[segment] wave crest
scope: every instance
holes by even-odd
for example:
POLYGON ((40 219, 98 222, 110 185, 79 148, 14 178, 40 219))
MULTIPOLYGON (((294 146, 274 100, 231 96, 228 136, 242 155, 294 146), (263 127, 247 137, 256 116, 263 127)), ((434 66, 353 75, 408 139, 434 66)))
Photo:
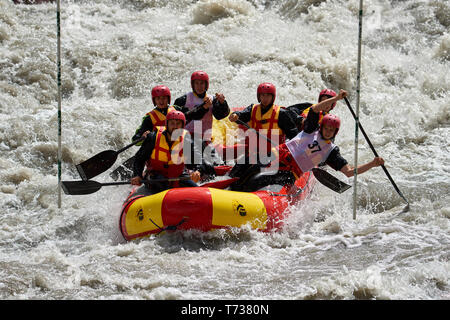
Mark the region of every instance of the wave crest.
POLYGON ((212 1, 202 1, 197 4, 196 5, 193 10, 193 17, 192 24, 202 24, 207 25, 224 18, 233 17, 237 15, 250 15, 255 8, 250 4, 245 1, 237 0, 214 0, 212 1))

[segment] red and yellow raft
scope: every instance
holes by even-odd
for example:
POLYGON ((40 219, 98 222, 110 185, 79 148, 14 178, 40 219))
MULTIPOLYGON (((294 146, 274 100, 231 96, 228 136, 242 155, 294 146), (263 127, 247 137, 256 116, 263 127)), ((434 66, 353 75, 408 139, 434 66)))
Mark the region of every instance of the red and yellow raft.
POLYGON ((290 187, 285 186, 278 192, 274 192, 265 190, 253 192, 245 192, 231 191, 205 187, 174 188, 149 196, 138 195, 132 192, 124 203, 120 217, 120 231, 126 240, 130 240, 160 233, 167 230, 185 230, 194 229, 205 231, 234 227, 239 227, 249 224, 251 228, 266 232, 279 229, 282 225, 289 205, 294 205, 308 197, 315 182, 314 177, 309 171, 295 181, 295 185, 290 187))
MULTIPOLYGON (((282 226, 288 212, 287 208, 303 200, 309 196, 316 181, 313 175, 309 172, 298 178, 293 186, 285 186, 278 192, 267 191, 245 192, 231 191, 207 187, 179 188, 170 189, 154 195, 145 196, 132 192, 126 200, 123 205, 120 217, 120 230, 125 239, 130 240, 160 233, 167 230, 185 230, 194 229, 205 231, 235 227, 240 227, 248 224, 254 229, 267 232, 278 229, 282 226)), ((213 119, 213 143, 219 148, 226 146, 231 146, 244 141, 239 141, 235 132, 240 126, 231 122, 227 118, 219 121, 213 119)), ((242 109, 234 107, 234 111, 242 109)))

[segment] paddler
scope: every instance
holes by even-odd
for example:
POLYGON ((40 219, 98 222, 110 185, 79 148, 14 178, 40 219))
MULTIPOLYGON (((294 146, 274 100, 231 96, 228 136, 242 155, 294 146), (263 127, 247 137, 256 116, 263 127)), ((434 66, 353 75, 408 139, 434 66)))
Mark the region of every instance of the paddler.
MULTIPOLYGON (((201 145, 203 157, 206 157, 209 162, 217 164, 221 164, 222 160, 217 154, 215 149, 212 143, 213 139, 212 135, 213 117, 217 120, 222 120, 228 116, 230 109, 223 93, 217 93, 213 96, 207 93, 210 85, 209 75, 204 71, 199 70, 192 73, 190 78, 191 88, 193 90, 175 100, 175 104, 186 108, 190 110, 201 107, 207 110, 200 119, 197 118, 187 124, 186 128, 190 133, 196 144, 201 145)), ((210 178, 215 175, 213 170, 208 177, 210 178)))
MULTIPOLYGON (((142 145, 136 154, 133 167, 133 177, 130 184, 137 185, 141 185, 143 179, 161 179, 168 178, 189 177, 185 170, 189 162, 186 159, 190 153, 183 152, 188 148, 194 148, 194 153, 200 152, 192 142, 188 131, 184 129, 186 124, 186 119, 184 114, 180 111, 173 110, 168 113, 166 117, 165 127, 159 127, 158 131, 153 131, 148 134, 142 145), (146 166, 146 170, 144 172, 144 166, 146 166)), ((197 187, 196 182, 200 180, 202 173, 212 170, 205 164, 197 165, 193 164, 188 167, 193 170, 188 180, 182 180, 171 182, 158 182, 147 185, 141 189, 146 194, 152 194, 176 187, 197 187)))
MULTIPOLYGON (((272 148, 285 141, 286 138, 291 139, 299 132, 289 112, 283 107, 274 104, 276 96, 276 87, 272 83, 264 82, 257 86, 257 104, 251 104, 243 110, 234 112, 228 117, 231 122, 239 120, 248 124, 248 126, 267 136, 271 141, 277 145, 272 145, 269 141, 265 150, 268 154, 272 148)), ((246 179, 242 179, 243 175, 248 173, 248 169, 254 164, 264 162, 261 158, 262 155, 267 159, 267 154, 264 155, 260 154, 259 145, 259 136, 257 141, 252 143, 251 139, 247 139, 246 143, 248 146, 245 162, 236 164, 230 173, 230 176, 234 177, 238 176, 241 177, 237 184, 244 184, 246 179), (256 155, 260 155, 258 159, 254 159, 256 155)))
MULTIPOLYGON (((246 191, 254 191, 271 184, 275 184, 293 183, 297 177, 317 166, 322 163, 326 164, 349 177, 354 176, 354 167, 348 164, 347 160, 343 158, 339 151, 339 147, 333 142, 340 128, 341 122, 338 116, 330 114, 326 114, 323 118, 320 125, 318 125, 321 112, 328 113, 335 105, 337 101, 342 99, 347 96, 346 90, 340 90, 336 96, 324 100, 316 104, 311 107, 304 124, 304 130, 287 142, 280 145, 276 148, 278 155, 275 161, 279 161, 280 169, 275 175, 253 175, 245 180, 248 182, 239 190, 246 191)), ((372 161, 358 166, 357 173, 361 174, 373 168, 384 164, 384 159, 380 157, 375 157, 372 161)))
POLYGON ((226 118, 230 111, 229 107, 224 95, 221 93, 216 93, 214 97, 206 93, 209 88, 210 82, 208 74, 203 71, 196 71, 192 73, 190 78, 192 91, 185 94, 175 100, 175 105, 191 110, 201 106, 208 111, 201 118, 191 122, 186 125, 186 129, 194 136, 194 128, 197 127, 202 130, 196 134, 202 134, 202 140, 208 143, 211 142, 211 133, 213 121, 213 117, 218 120, 226 118))

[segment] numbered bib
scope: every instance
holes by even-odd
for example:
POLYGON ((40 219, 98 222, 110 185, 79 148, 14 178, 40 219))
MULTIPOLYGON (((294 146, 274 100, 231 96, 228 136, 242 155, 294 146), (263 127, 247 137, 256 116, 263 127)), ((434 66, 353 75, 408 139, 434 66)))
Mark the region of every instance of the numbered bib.
POLYGON ((326 160, 331 152, 336 146, 329 140, 323 140, 318 130, 310 134, 303 131, 286 143, 286 145, 300 169, 304 172, 310 171, 310 170, 326 160))

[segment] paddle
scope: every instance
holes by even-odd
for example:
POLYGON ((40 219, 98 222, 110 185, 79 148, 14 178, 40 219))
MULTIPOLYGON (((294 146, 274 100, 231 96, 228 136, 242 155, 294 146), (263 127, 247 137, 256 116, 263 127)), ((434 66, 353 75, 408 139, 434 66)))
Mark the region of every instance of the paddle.
MULTIPOLYGON (((403 210, 403 212, 409 211, 409 203, 408 201, 401 192, 395 183, 388 171, 384 165, 381 166, 394 188, 402 199, 407 203, 407 204, 403 210)), ((379 157, 378 154, 372 144, 359 121, 357 121, 358 123, 359 128, 363 134, 369 146, 373 152, 375 156, 375 157, 379 157)), ((356 122, 356 115, 349 102, 347 98, 345 96, 344 98, 345 102, 353 116, 356 122)))
POLYGON ((351 186, 341 181, 326 171, 322 169, 318 168, 313 168, 312 171, 316 179, 321 183, 332 190, 340 194, 351 188, 351 186))
MULTIPOLYGON (((62 181, 62 188, 65 193, 69 195, 82 195, 94 193, 101 189, 104 186, 121 185, 125 185, 130 184, 130 181, 123 181, 115 182, 101 183, 91 180, 86 181, 62 181)), ((142 180, 142 183, 167 182, 187 180, 191 178, 188 176, 185 177, 173 178, 158 179, 142 180)))
MULTIPOLYGON (((119 179, 122 180, 128 180, 132 178, 133 174, 133 169, 132 169, 134 161, 134 156, 127 160, 114 170, 110 173, 110 177, 115 181, 119 179)), ((232 168, 231 166, 224 165, 220 165, 218 166, 214 166, 215 174, 218 176, 222 176, 229 172, 232 168)))
MULTIPOLYGON (((91 180, 86 181, 62 181, 62 188, 65 194, 72 195, 83 195, 95 193, 99 190, 104 186, 121 185, 126 185, 130 184, 130 181, 123 181, 115 182, 101 183, 91 180)), ((200 187, 207 187, 221 189, 225 189, 235 181, 239 180, 239 176, 234 178, 201 184, 200 187)), ((187 176, 186 177, 172 178, 158 179, 142 180, 142 183, 167 182, 188 180, 191 178, 187 176)))
POLYGON ((117 158, 118 154, 126 150, 132 146, 145 139, 145 137, 141 137, 130 144, 117 151, 112 150, 108 150, 104 151, 81 163, 76 166, 78 172, 82 180, 88 180, 102 173, 108 169, 113 165, 117 158))

